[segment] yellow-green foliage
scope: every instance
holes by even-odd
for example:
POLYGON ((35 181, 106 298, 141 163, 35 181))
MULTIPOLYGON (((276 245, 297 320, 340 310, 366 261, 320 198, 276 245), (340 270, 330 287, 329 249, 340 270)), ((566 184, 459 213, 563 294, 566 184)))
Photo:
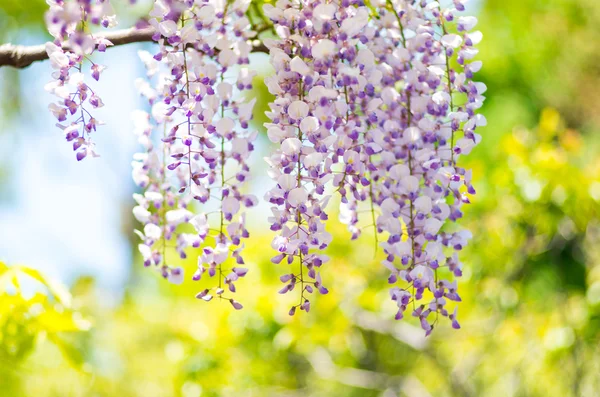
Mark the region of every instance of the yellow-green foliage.
POLYGON ((0 389, 4 395, 18 395, 23 392, 19 380, 23 375, 31 373, 33 369, 27 363, 27 359, 33 354, 38 344, 43 344, 48 341, 64 354, 65 361, 71 368, 80 368, 84 362, 83 352, 77 342, 81 342, 82 333, 89 330, 91 324, 74 307, 70 292, 62 286, 45 277, 36 270, 20 266, 8 267, 0 261, 0 389))

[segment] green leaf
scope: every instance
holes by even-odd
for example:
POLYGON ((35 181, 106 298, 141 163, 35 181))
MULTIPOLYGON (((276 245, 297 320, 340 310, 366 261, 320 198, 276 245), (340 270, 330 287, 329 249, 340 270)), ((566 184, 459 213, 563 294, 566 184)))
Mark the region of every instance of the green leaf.
POLYGON ((72 301, 72 297, 70 293, 66 287, 60 283, 50 278, 48 278, 43 275, 38 271, 34 269, 22 266, 17 267, 17 270, 35 279, 47 287, 53 297, 65 307, 71 307, 72 301))

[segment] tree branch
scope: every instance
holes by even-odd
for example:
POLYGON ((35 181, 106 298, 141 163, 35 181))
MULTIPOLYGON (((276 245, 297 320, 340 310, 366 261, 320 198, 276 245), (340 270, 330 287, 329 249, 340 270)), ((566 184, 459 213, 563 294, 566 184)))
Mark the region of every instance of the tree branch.
MULTIPOLYGON (((0 46, 0 67, 5 66, 11 66, 17 68, 24 68, 29 66, 34 62, 49 59, 44 45, 26 46, 8 44, 4 44, 0 46)), ((153 27, 141 28, 143 29, 130 28, 106 33, 101 36, 112 42, 114 46, 140 42, 150 42, 155 31, 153 27)), ((268 53, 268 49, 262 43, 253 47, 252 52, 257 52, 268 53)))
MULTIPOLYGON (((35 62, 48 59, 48 55, 46 52, 45 45, 27 46, 5 44, 0 46, 0 67, 5 66, 11 66, 17 68, 25 68, 35 62)), ((141 29, 130 28, 107 33, 101 36, 113 43, 115 46, 137 42, 145 42, 152 41, 152 36, 155 28, 149 27, 141 29)))

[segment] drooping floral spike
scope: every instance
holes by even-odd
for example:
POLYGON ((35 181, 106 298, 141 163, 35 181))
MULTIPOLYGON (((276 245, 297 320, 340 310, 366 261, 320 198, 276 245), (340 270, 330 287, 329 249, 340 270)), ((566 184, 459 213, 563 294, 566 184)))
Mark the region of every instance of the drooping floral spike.
POLYGON ((471 185, 471 172, 457 165, 458 158, 469 153, 482 138, 474 130, 486 124, 484 116, 474 114, 483 105, 485 84, 472 82, 473 74, 481 68, 481 62, 467 62, 478 53, 474 47, 481 39, 481 32, 471 32, 477 21, 474 17, 457 16, 457 12, 465 9, 462 1, 454 8, 442 9, 438 2, 414 2, 388 0, 377 8, 378 13, 372 20, 377 32, 373 39, 372 48, 377 49, 382 77, 380 87, 372 94, 382 100, 377 115, 376 141, 383 149, 376 168, 386 171, 378 179, 377 195, 380 214, 377 220, 378 231, 387 233, 387 240, 381 244, 386 254, 384 265, 391 270, 389 282, 402 284, 391 289, 390 296, 399 308, 395 319, 403 318, 405 310, 412 306, 412 315, 418 318, 427 335, 437 323, 440 314, 451 319, 454 329, 459 327, 455 313, 450 315, 447 307, 448 301, 460 302, 455 278, 463 273, 456 253, 464 248, 471 236, 469 232, 446 225, 450 221, 455 222, 463 216, 460 207, 475 191, 471 185))
MULTIPOLYGON (((198 268, 192 278, 197 281, 206 274, 217 279, 216 286, 199 292, 197 298, 209 301, 215 296, 229 300, 234 309, 241 310, 242 304, 226 296, 236 291, 235 282, 247 273, 242 255, 243 239, 248 237, 243 209, 255 206, 258 200, 255 196, 244 193, 242 188, 251 175, 247 163, 257 133, 248 130, 255 101, 245 102, 241 93, 251 88, 255 73, 246 67, 251 46, 248 40, 255 36, 245 15, 249 3, 241 1, 231 2, 207 1, 196 4, 186 1, 155 1, 150 22, 156 29, 155 39, 159 44, 159 51, 154 56, 142 52, 142 58, 150 71, 158 72, 158 88, 154 91, 146 81, 139 82, 140 89, 151 91, 151 99, 155 104, 153 110, 166 120, 164 127, 166 132, 161 143, 168 150, 165 163, 167 178, 176 180, 177 203, 182 203, 180 223, 190 223, 198 233, 191 245, 189 239, 183 238, 177 246, 181 256, 185 257, 185 248, 202 246, 202 252, 198 259, 198 268), (225 269, 225 262, 232 257, 236 265, 225 269), (202 212, 192 212, 194 207, 202 207, 202 212)), ((169 228, 176 230, 177 225, 168 224, 169 228)))
POLYGON ((275 263, 287 262, 293 269, 281 277, 284 286, 279 292, 283 294, 298 288, 300 292, 299 302, 290 309, 290 316, 298 309, 310 311, 309 295, 316 290, 323 294, 329 292, 323 285, 320 268, 329 259, 323 252, 333 237, 324 229, 328 217, 326 207, 331 196, 324 187, 332 182, 345 199, 347 190, 355 194, 354 186, 365 171, 364 164, 368 158, 363 148, 365 123, 355 111, 361 101, 357 88, 366 81, 358 68, 352 68, 357 55, 355 48, 359 34, 368 21, 367 7, 353 7, 315 1, 303 1, 296 3, 278 2, 276 6, 265 5, 264 12, 274 23, 279 39, 266 43, 270 51, 270 59, 277 75, 265 79, 269 90, 276 98, 267 114, 271 121, 265 125, 270 140, 280 147, 268 159, 270 174, 276 184, 265 198, 272 204, 271 230, 278 232, 271 245, 279 253, 271 260, 275 263), (336 174, 337 163, 343 163, 345 168, 336 174))
POLYGON ((58 98, 58 102, 50 103, 49 109, 59 122, 57 126, 63 131, 66 140, 72 143, 78 162, 88 155, 96 156, 92 135, 102 123, 89 112, 104 105, 102 100, 85 81, 84 61, 88 60, 91 64, 88 72, 94 80, 99 81, 101 74, 106 67, 91 61, 89 56, 96 51, 104 52, 112 43, 99 35, 92 35, 89 30, 89 25, 99 25, 106 28, 116 26, 116 18, 108 0, 47 0, 50 8, 46 14, 46 22, 48 30, 55 40, 46 44, 46 50, 54 71, 52 75, 53 80, 46 85, 45 89, 58 98))
MULTIPOLYGON (((476 53, 474 47, 481 39, 481 32, 472 32, 477 19, 456 15, 464 9, 464 2, 457 2, 456 8, 442 9, 438 2, 427 1, 415 2, 386 0, 373 3, 368 9, 361 1, 330 2, 304 1, 265 6, 265 14, 274 22, 279 39, 267 43, 276 75, 265 79, 270 92, 277 96, 268 115, 273 122, 265 124, 269 138, 281 147, 268 159, 271 169, 270 174, 277 184, 266 198, 274 205, 271 230, 278 231, 272 246, 279 251, 273 262, 299 263, 299 269, 281 277, 286 286, 279 292, 286 294, 300 284, 301 299, 289 312, 310 307, 305 294, 313 291, 311 278, 316 276, 311 258, 312 252, 327 247, 316 235, 324 231, 324 218, 311 213, 313 205, 321 215, 328 199, 325 187, 330 181, 342 200, 341 219, 348 224, 354 239, 360 234, 358 209, 361 202, 367 202, 371 220, 386 255, 384 265, 391 270, 390 283, 404 283, 391 289, 391 296, 398 306, 397 320, 402 318, 409 304, 428 335, 440 316, 450 316, 456 325, 456 314, 448 315, 446 300, 460 301, 455 281, 447 280, 445 275, 461 276, 461 266, 455 253, 465 246, 470 236, 469 231, 440 231, 447 220, 456 221, 462 216, 460 204, 469 202, 468 195, 476 193, 470 183, 470 172, 457 166, 456 162, 461 155, 466 155, 482 139, 474 130, 485 125, 485 118, 474 113, 482 104, 486 85, 470 81, 481 66, 480 62, 467 63, 476 53)), ((318 268, 325 261, 318 255, 318 268)))
MULTIPOLYGON (((182 268, 169 265, 168 249, 175 248, 181 256, 185 256, 185 250, 188 246, 199 247, 203 240, 202 234, 183 233, 178 231, 178 226, 189 221, 193 217, 193 213, 188 209, 190 199, 179 197, 177 187, 185 179, 185 175, 180 172, 174 177, 168 173, 167 164, 173 152, 172 144, 158 144, 157 139, 166 128, 169 118, 164 114, 159 102, 153 105, 151 115, 141 110, 133 114, 135 133, 144 151, 134 155, 132 177, 137 186, 143 189, 143 194, 134 193, 134 198, 137 204, 133 210, 134 217, 143 225, 142 229, 135 232, 142 240, 138 248, 144 260, 144 266, 156 268, 164 278, 175 284, 179 284, 183 282, 184 273, 182 268)), ((147 90, 143 94, 150 95, 155 95, 155 91, 147 90)))

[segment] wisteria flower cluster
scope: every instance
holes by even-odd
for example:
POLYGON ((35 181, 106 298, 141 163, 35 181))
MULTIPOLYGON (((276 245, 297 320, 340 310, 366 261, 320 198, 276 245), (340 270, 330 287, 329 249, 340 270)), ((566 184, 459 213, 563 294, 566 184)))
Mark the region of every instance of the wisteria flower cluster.
POLYGON ((172 239, 181 258, 185 258, 187 247, 202 248, 193 280, 209 277, 216 279, 214 287, 200 291, 196 297, 209 302, 214 296, 229 300, 236 310, 243 306, 229 295, 236 292, 236 281, 247 273, 242 254, 244 240, 250 236, 246 228, 244 209, 255 206, 258 200, 254 195, 244 193, 244 186, 251 174, 247 162, 258 132, 248 130, 255 101, 245 101, 240 93, 251 88, 255 73, 247 68, 251 46, 249 40, 255 36, 245 15, 249 2, 222 3, 169 1, 155 1, 150 24, 156 28, 155 40, 160 44, 157 53, 139 52, 147 68, 149 77, 156 81, 155 87, 145 80, 138 81, 138 88, 152 106, 151 116, 143 112, 138 113, 138 135, 147 152, 138 154, 133 164, 136 183, 145 190, 144 196, 136 196, 138 213, 137 219, 144 223, 144 231, 139 233, 143 241, 140 248, 147 265, 157 266, 165 278, 177 283, 182 281, 183 269, 169 266, 165 248, 172 239), (181 232, 185 223, 193 226, 193 233, 181 232), (225 269, 228 258, 233 258, 236 266, 225 269), (153 135, 154 130, 161 134, 158 143, 153 135))
POLYGON ((472 81, 473 74, 481 68, 481 62, 468 63, 478 53, 474 47, 481 39, 481 32, 472 32, 477 22, 476 18, 459 16, 456 12, 464 10, 464 2, 454 1, 455 8, 445 9, 435 2, 411 7, 400 11, 388 0, 388 6, 376 21, 381 37, 376 39, 376 47, 386 48, 390 57, 389 68, 383 73, 381 97, 384 110, 381 114, 384 150, 394 154, 395 159, 382 155, 379 167, 387 169, 377 194, 381 210, 377 228, 388 232, 388 240, 382 245, 387 255, 384 265, 391 270, 389 282, 404 284, 391 289, 390 297, 398 306, 397 319, 401 319, 412 302, 412 315, 419 318, 422 327, 429 335, 440 315, 451 318, 453 328, 459 328, 455 310, 451 315, 447 308, 448 301, 460 302, 456 281, 450 281, 450 277, 460 277, 463 273, 456 253, 464 248, 471 236, 468 231, 441 227, 448 221, 454 222, 462 217, 461 205, 469 202, 469 195, 475 194, 471 181, 471 172, 456 165, 459 156, 469 154, 472 148, 481 141, 481 136, 475 133, 476 128, 486 124, 485 118, 474 113, 483 105, 485 84, 472 81), (399 75, 404 85, 402 90, 398 90, 395 81, 399 75), (400 234, 397 228, 398 220, 405 226, 400 234), (448 32, 451 24, 455 24, 456 34, 448 32), (397 158, 404 160, 399 165, 397 158))
POLYGON ((265 82, 276 99, 271 105, 271 123, 266 124, 269 139, 281 146, 269 159, 270 173, 277 183, 266 198, 273 204, 272 229, 279 232, 272 245, 280 252, 272 261, 300 262, 299 270, 281 277, 286 286, 279 292, 286 293, 300 283, 301 292, 300 309, 311 307, 304 293, 313 291, 313 284, 323 292, 319 270, 327 257, 310 251, 325 249, 331 238, 324 230, 328 194, 324 186, 330 181, 342 200, 342 220, 347 223, 354 239, 360 235, 358 208, 364 201, 386 258, 383 264, 390 270, 391 298, 398 306, 397 319, 412 305, 412 315, 418 318, 428 335, 441 315, 451 318, 453 327, 459 328, 455 310, 451 315, 446 307, 448 301, 460 301, 456 283, 445 278, 443 274, 460 277, 461 265, 455 251, 460 251, 471 237, 468 231, 442 231, 442 225, 461 218, 460 204, 469 202, 468 195, 476 193, 470 183, 471 173, 455 164, 459 157, 468 154, 482 138, 474 131, 485 124, 485 118, 474 113, 483 104, 485 85, 471 80, 481 66, 481 62, 468 62, 478 53, 474 47, 481 39, 481 33, 472 31, 478 21, 474 17, 458 16, 465 6, 457 0, 452 8, 442 8, 438 2, 388 1, 366 5, 363 1, 279 3, 265 6, 265 13, 274 22, 280 39, 267 43, 276 76, 268 77, 265 82), (452 24, 457 33, 449 33, 452 24))
POLYGON ((51 7, 46 14, 46 22, 49 32, 56 40, 46 43, 46 50, 53 68, 52 81, 45 86, 46 90, 58 98, 58 102, 49 104, 49 109, 59 122, 58 127, 62 130, 67 141, 72 143, 78 162, 88 155, 96 156, 91 135, 103 123, 92 115, 89 111, 104 106, 102 100, 85 81, 84 72, 84 61, 89 60, 91 64, 89 72, 94 80, 98 81, 105 66, 92 62, 88 57, 96 51, 103 52, 113 43, 101 36, 95 36, 89 32, 89 25, 99 25, 105 28, 116 26, 116 18, 108 0, 46 0, 51 7))
MULTIPOLYGON (((450 309, 450 302, 461 302, 456 279, 463 274, 458 255, 472 236, 455 225, 475 191, 471 183, 471 171, 457 165, 482 139, 477 130, 487 122, 479 113, 487 86, 473 79, 483 65, 474 59, 483 34, 475 29, 477 18, 464 15, 466 0, 442 2, 427 0, 279 0, 259 10, 248 0, 155 0, 149 21, 157 47, 155 52, 139 51, 148 75, 135 84, 149 104, 149 112, 137 111, 134 116, 135 132, 144 150, 133 158, 133 179, 143 192, 135 195, 134 217, 142 224, 140 250, 146 266, 155 268, 173 284, 184 282, 184 271, 167 256, 174 251, 183 259, 191 252, 198 253, 197 268, 190 278, 215 280, 210 288, 200 290, 196 297, 202 300, 227 299, 236 310, 243 305, 233 298, 238 280, 247 274, 242 253, 247 234, 245 210, 258 204, 258 198, 246 192, 251 173, 248 163, 258 132, 250 130, 254 101, 244 100, 244 91, 251 89, 256 72, 249 67, 249 54, 258 48, 267 53, 274 71, 264 82, 275 99, 269 104, 264 132, 275 148, 266 159, 272 184, 264 199, 271 205, 269 223, 274 234, 272 263, 286 265, 279 294, 297 293, 298 299, 288 312, 310 311, 313 293, 327 294, 327 248, 333 237, 327 230, 329 201, 341 200, 339 219, 347 225, 352 239, 357 239, 365 229, 373 229, 376 249, 383 252, 397 320, 408 314, 415 316, 428 336, 442 317, 447 317, 454 328, 460 328, 456 307, 450 309)), ((107 2, 97 1, 52 2, 47 21, 57 41, 47 46, 57 79, 48 87, 64 101, 50 106, 61 123, 81 108, 81 117, 64 128, 68 140, 75 140, 79 160, 91 149, 88 137, 97 123, 82 106, 85 100, 100 107, 101 102, 82 81, 81 73, 69 73, 71 67, 81 71, 85 56, 110 44, 85 33, 85 22, 110 26, 113 22, 107 2)), ((101 67, 92 64, 92 76, 97 79, 101 67)))

